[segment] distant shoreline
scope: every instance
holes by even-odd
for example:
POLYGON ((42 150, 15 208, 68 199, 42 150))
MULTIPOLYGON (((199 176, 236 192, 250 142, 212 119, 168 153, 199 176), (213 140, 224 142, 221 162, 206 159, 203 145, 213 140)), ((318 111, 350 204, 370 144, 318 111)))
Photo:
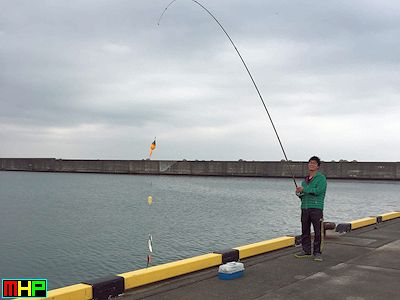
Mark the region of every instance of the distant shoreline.
MULTIPOLYGON (((73 173, 93 173, 116 174, 157 175, 213 176, 234 177, 259 177, 282 178, 292 178, 288 165, 297 179, 306 176, 307 172, 307 162, 295 161, 289 161, 289 163, 282 161, 215 161, 163 160, 82 160, 66 159, 44 158, 0 158, 0 171, 56 172, 73 173)), ((342 161, 334 162, 322 162, 321 170, 328 178, 339 179, 382 180, 400 180, 400 162, 355 162, 342 161)))

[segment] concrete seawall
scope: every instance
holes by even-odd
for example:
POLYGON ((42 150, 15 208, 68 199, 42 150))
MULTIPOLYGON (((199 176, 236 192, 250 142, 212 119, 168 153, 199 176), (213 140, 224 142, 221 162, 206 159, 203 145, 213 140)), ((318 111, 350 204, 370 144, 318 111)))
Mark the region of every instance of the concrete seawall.
MULTIPOLYGON (((282 161, 198 161, 148 160, 73 160, 49 158, 0 158, 0 171, 7 171, 59 172, 80 173, 99 173, 120 174, 175 175, 210 176, 266 177, 290 178, 291 174, 286 162, 282 161)), ((393 180, 400 180, 400 162, 353 162, 342 161, 338 162, 323 162, 321 166, 321 170, 328 178, 345 179, 393 180)), ((307 162, 291 161, 290 165, 293 172, 296 177, 304 177, 307 173, 307 162)))

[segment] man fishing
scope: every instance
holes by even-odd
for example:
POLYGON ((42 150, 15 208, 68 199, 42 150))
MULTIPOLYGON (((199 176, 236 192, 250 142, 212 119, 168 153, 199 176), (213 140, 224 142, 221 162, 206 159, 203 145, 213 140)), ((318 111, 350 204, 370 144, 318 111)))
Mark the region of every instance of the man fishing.
POLYGON ((313 252, 315 262, 316 261, 322 261, 321 246, 321 223, 323 220, 323 216, 324 200, 327 186, 326 177, 319 172, 321 162, 319 157, 313 155, 308 162, 308 168, 309 172, 307 177, 302 181, 301 186, 296 187, 296 194, 301 198, 301 212, 302 234, 301 238, 303 251, 295 255, 296 258, 311 258, 313 252), (314 231, 313 251, 311 251, 311 233, 310 229, 312 223, 314 231))

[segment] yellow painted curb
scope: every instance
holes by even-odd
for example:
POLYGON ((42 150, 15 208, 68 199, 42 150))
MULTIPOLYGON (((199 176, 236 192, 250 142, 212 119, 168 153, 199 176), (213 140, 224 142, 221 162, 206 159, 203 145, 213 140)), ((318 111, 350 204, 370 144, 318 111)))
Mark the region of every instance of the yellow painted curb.
POLYGON ((268 252, 287 247, 292 246, 295 244, 295 238, 293 237, 279 237, 281 238, 277 238, 256 243, 238 247, 234 248, 235 249, 239 250, 239 257, 240 259, 268 252))
POLYGON ((377 222, 377 218, 375 217, 366 217, 368 218, 364 218, 356 220, 349 222, 351 225, 351 230, 352 230, 363 227, 374 224, 378 223, 377 222))
POLYGON ((61 300, 89 300, 93 298, 92 291, 92 286, 85 284, 77 284, 69 286, 68 286, 61 288, 48 291, 48 297, 42 299, 61 300))
POLYGON ((400 216, 400 212, 388 212, 390 213, 381 214, 380 216, 382 217, 382 221, 386 221, 392 219, 399 218, 400 216))
POLYGON ((123 277, 125 281, 125 290, 174 277, 204 269, 222 264, 222 254, 206 254, 203 255, 181 260, 156 266, 116 275, 123 277))

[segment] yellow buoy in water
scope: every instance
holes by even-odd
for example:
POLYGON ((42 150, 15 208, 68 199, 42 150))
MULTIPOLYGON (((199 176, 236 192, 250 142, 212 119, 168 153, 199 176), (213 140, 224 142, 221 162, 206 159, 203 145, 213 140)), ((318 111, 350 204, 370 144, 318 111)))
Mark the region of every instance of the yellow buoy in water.
POLYGON ((153 201, 153 200, 152 196, 148 196, 148 204, 151 205, 153 201))

